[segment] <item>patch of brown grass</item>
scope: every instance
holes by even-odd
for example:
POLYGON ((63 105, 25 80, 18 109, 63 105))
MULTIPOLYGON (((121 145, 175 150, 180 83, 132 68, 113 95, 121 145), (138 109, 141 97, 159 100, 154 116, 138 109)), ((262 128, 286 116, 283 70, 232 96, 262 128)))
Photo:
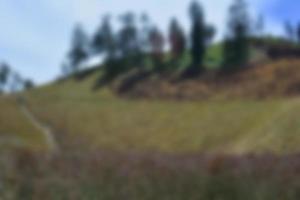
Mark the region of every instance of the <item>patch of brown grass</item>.
POLYGON ((254 66, 250 66, 246 69, 230 75, 221 75, 217 73, 212 73, 204 74, 197 79, 191 80, 174 81, 174 78, 162 77, 149 77, 137 83, 125 92, 119 91, 117 86, 116 91, 122 96, 134 98, 147 98, 187 100, 196 100, 216 98, 260 98, 258 99, 277 97, 296 96, 300 94, 300 60, 296 59, 288 59, 266 64, 262 64, 254 66))

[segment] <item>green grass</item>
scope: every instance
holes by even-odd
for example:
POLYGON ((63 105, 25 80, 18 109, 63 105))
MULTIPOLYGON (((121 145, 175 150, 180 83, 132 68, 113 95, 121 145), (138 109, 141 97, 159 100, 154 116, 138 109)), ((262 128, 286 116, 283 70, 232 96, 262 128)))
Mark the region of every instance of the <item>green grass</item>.
POLYGON ((79 82, 72 80, 59 84, 47 86, 31 92, 27 96, 30 101, 31 108, 44 120, 56 128, 59 133, 63 133, 71 138, 82 138, 91 147, 119 150, 178 152, 214 152, 237 153, 253 152, 257 153, 269 151, 277 153, 292 153, 300 150, 299 143, 300 124, 298 120, 300 116, 300 102, 298 98, 265 100, 226 100, 191 102, 136 100, 126 100, 115 97, 107 87, 97 91, 92 91, 91 87, 97 76, 94 76, 79 82))
MULTIPOLYGON (((204 60, 204 64, 207 69, 216 69, 220 67, 222 63, 222 54, 223 48, 222 44, 218 43, 211 45, 207 50, 204 60)), ((179 64, 180 68, 184 68, 183 69, 190 65, 192 61, 191 58, 190 53, 188 50, 184 55, 179 64)), ((169 59, 170 55, 167 55, 168 59, 169 59)))
POLYGON ((218 43, 213 45, 209 48, 208 49, 206 53, 205 60, 205 64, 208 68, 209 69, 216 69, 220 67, 222 63, 222 60, 223 48, 222 44, 218 43))
MULTIPOLYGON (((221 67, 222 66, 223 58, 223 48, 222 43, 216 43, 208 48, 206 53, 205 60, 205 66, 209 69, 217 69, 221 67)), ((266 53, 263 51, 255 48, 251 48, 250 51, 250 62, 255 62, 263 60, 267 58, 266 53)))
POLYGON ((0 149, 15 148, 23 148, 35 150, 40 150, 45 149, 45 141, 43 135, 26 117, 21 111, 15 100, 12 98, 4 97, 0 97, 0 109, 1 107, 0 116, 0 149))
MULTIPOLYGON (((0 176, 3 183, 0 189, 0 198, 7 199, 103 199, 107 200, 126 199, 172 199, 177 200, 188 199, 192 200, 201 199, 208 200, 212 199, 233 200, 247 199, 251 200, 286 199, 294 200, 299 198, 299 156, 289 154, 299 152, 300 134, 300 98, 288 98, 261 100, 240 99, 185 102, 158 100, 136 100, 122 99, 113 95, 110 89, 106 87, 96 91, 91 89, 100 73, 80 81, 75 79, 49 85, 27 92, 25 95, 31 109, 40 119, 52 127, 60 145, 77 144, 73 149, 62 148, 60 152, 49 157, 43 155, 19 152, 14 159, 13 164, 4 162, 5 170, 0 169, 0 176), (83 152, 81 148, 99 148, 101 151, 83 152), (287 154, 287 156, 274 156, 265 153, 270 151, 279 154, 287 154), (241 154, 227 157, 222 153, 241 154), (261 157, 252 156, 251 153, 262 153, 261 157), (214 156, 205 153, 221 153, 214 156)), ((10 98, 0 100, 0 108, 4 111, 0 115, 0 133, 8 132, 24 141, 30 148, 43 145, 41 135, 28 121, 20 111, 15 101, 10 98)))

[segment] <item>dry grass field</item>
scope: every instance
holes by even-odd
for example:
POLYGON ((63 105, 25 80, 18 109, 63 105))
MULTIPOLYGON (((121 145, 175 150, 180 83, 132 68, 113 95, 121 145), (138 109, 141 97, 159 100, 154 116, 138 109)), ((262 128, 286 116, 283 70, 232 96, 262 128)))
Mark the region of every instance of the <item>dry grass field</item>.
MULTIPOLYGON (((13 97, 0 98, 0 130, 2 144, 10 144, 2 138, 14 138, 22 148, 7 154, 0 154, 0 199, 8 200, 15 199, 33 200, 72 199, 92 199, 115 200, 120 199, 141 200, 153 199, 192 200, 248 200, 299 200, 300 159, 299 155, 300 131, 300 99, 295 95, 256 99, 252 98, 226 98, 194 101, 173 99, 127 99, 121 98, 111 90, 109 85, 96 90, 92 89, 101 72, 90 75, 81 80, 69 79, 34 89, 23 94, 29 109, 39 120, 50 127, 60 148, 55 154, 47 154, 43 151, 47 146, 44 136, 24 114, 13 97), (33 153, 27 150, 39 150, 33 153)), ((259 73, 270 74, 266 85, 272 85, 276 72, 265 69, 259 73)), ((284 88, 290 84, 283 84, 284 88)))
MULTIPOLYGON (((186 101, 167 100, 123 99, 116 96, 106 86, 96 91, 91 89, 99 74, 94 74, 80 81, 74 79, 46 86, 28 93, 27 98, 31 108, 39 117, 56 129, 57 137, 63 136, 60 142, 64 141, 66 135, 68 143, 75 138, 84 144, 85 148, 115 150, 179 152, 206 152, 216 153, 220 152, 229 154, 256 153, 272 152, 281 154, 298 152, 300 150, 299 143, 300 124, 298 122, 300 115, 300 101, 298 97, 277 97, 262 99, 241 98, 214 100, 186 101)), ((273 72, 272 76, 276 77, 273 72)))
POLYGON ((12 148, 14 149, 16 148, 18 149, 23 148, 32 150, 37 151, 46 150, 47 146, 43 135, 38 128, 36 128, 24 114, 21 110, 15 99, 11 97, 0 97, 0 109, 1 107, 0 116, 0 149, 4 150, 12 148))

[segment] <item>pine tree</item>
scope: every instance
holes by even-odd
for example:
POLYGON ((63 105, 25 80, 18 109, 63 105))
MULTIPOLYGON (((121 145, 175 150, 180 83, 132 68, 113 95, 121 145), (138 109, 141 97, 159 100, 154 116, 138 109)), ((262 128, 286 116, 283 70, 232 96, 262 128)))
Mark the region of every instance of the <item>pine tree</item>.
POLYGON ((164 45, 164 37, 160 30, 158 28, 154 27, 153 27, 150 32, 149 38, 151 53, 152 58, 154 65, 154 69, 157 71, 162 71, 163 69, 164 45))
POLYGON ((174 61, 179 61, 177 60, 181 59, 184 54, 186 46, 186 41, 184 31, 180 24, 178 23, 176 19, 172 19, 169 30, 169 40, 171 47, 171 51, 172 57, 174 61))
POLYGON ((297 32, 293 26, 289 21, 286 21, 284 25, 285 27, 286 36, 288 40, 292 42, 295 41, 297 33, 295 32, 297 32))
POLYGON ((141 16, 141 30, 139 34, 139 41, 140 47, 142 50, 142 51, 146 53, 150 48, 149 36, 151 31, 151 22, 149 16, 145 13, 144 12, 141 16))
POLYGON ((107 14, 102 20, 101 24, 96 32, 93 37, 91 45, 92 49, 95 54, 102 54, 104 59, 104 77, 102 78, 106 79, 106 81, 110 80, 114 78, 119 74, 124 71, 124 66, 120 61, 120 42, 117 34, 114 33, 111 23, 111 17, 107 14))
POLYGON ((242 67, 248 63, 250 51, 250 44, 249 40, 250 30, 250 22, 247 10, 247 5, 244 0, 235 0, 233 5, 230 8, 229 20, 228 25, 228 32, 226 36, 224 44, 223 57, 223 71, 232 72, 242 67))
POLYGON ((300 23, 298 23, 297 28, 297 43, 300 44, 300 23))
POLYGON ((10 72, 10 66, 8 64, 4 63, 3 62, 0 66, 0 93, 3 92, 4 89, 6 84, 7 84, 10 72))
POLYGON ((151 24, 149 16, 145 13, 143 13, 140 18, 140 29, 138 32, 138 53, 136 57, 137 63, 141 68, 141 69, 145 69, 147 66, 148 62, 147 61, 149 57, 148 53, 150 48, 149 36, 150 34, 151 28, 151 24))
POLYGON ((73 72, 77 72, 79 70, 80 64, 82 64, 84 60, 86 60, 88 57, 88 52, 87 48, 88 42, 87 36, 84 31, 82 27, 79 25, 77 25, 74 30, 73 35, 71 47, 71 49, 68 55, 69 61, 69 63, 73 71, 73 72))
POLYGON ((93 36, 91 46, 93 53, 98 54, 104 54, 108 57, 113 57, 113 56, 115 53, 115 40, 113 32, 111 26, 110 21, 110 17, 111 16, 107 15, 102 20, 101 24, 93 36))
POLYGON ((104 18, 101 23, 101 24, 97 30, 92 38, 91 45, 92 52, 96 54, 102 54, 104 52, 105 48, 105 39, 103 31, 104 29, 108 29, 105 27, 109 24, 107 24, 107 20, 108 19, 104 18))
POLYGON ((123 60, 124 60, 123 65, 127 65, 128 68, 136 67, 135 65, 139 64, 138 63, 136 59, 140 51, 139 46, 138 35, 138 31, 135 24, 135 18, 134 14, 130 13, 125 14, 121 16, 121 21, 123 24, 123 26, 120 31, 118 37, 118 46, 122 56, 123 60))
POLYGON ((201 5, 196 1, 195 1, 191 3, 190 10, 189 10, 192 23, 191 32, 191 53, 192 63, 185 73, 185 75, 190 76, 194 76, 204 71, 204 58, 206 53, 207 47, 212 40, 215 33, 215 29, 213 27, 206 24, 205 21, 204 13, 201 5))
POLYGON ((198 73, 202 71, 203 71, 203 63, 206 50, 206 27, 204 19, 204 15, 202 7, 197 1, 193 1, 190 7, 190 14, 192 22, 191 39, 191 52, 192 60, 191 73, 198 73))
POLYGON ((30 89, 34 88, 35 84, 34 83, 31 79, 28 79, 24 81, 24 89, 27 90, 32 90, 30 89))

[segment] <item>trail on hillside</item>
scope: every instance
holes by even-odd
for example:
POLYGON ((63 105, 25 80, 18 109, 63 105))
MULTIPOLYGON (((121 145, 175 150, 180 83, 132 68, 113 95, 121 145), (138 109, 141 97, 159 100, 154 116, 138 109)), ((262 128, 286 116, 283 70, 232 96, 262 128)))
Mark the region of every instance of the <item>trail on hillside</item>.
POLYGON ((58 145, 50 128, 42 122, 30 111, 26 105, 22 104, 19 105, 21 111, 32 124, 38 129, 39 129, 42 134, 43 134, 47 144, 52 152, 58 151, 59 150, 58 145))

